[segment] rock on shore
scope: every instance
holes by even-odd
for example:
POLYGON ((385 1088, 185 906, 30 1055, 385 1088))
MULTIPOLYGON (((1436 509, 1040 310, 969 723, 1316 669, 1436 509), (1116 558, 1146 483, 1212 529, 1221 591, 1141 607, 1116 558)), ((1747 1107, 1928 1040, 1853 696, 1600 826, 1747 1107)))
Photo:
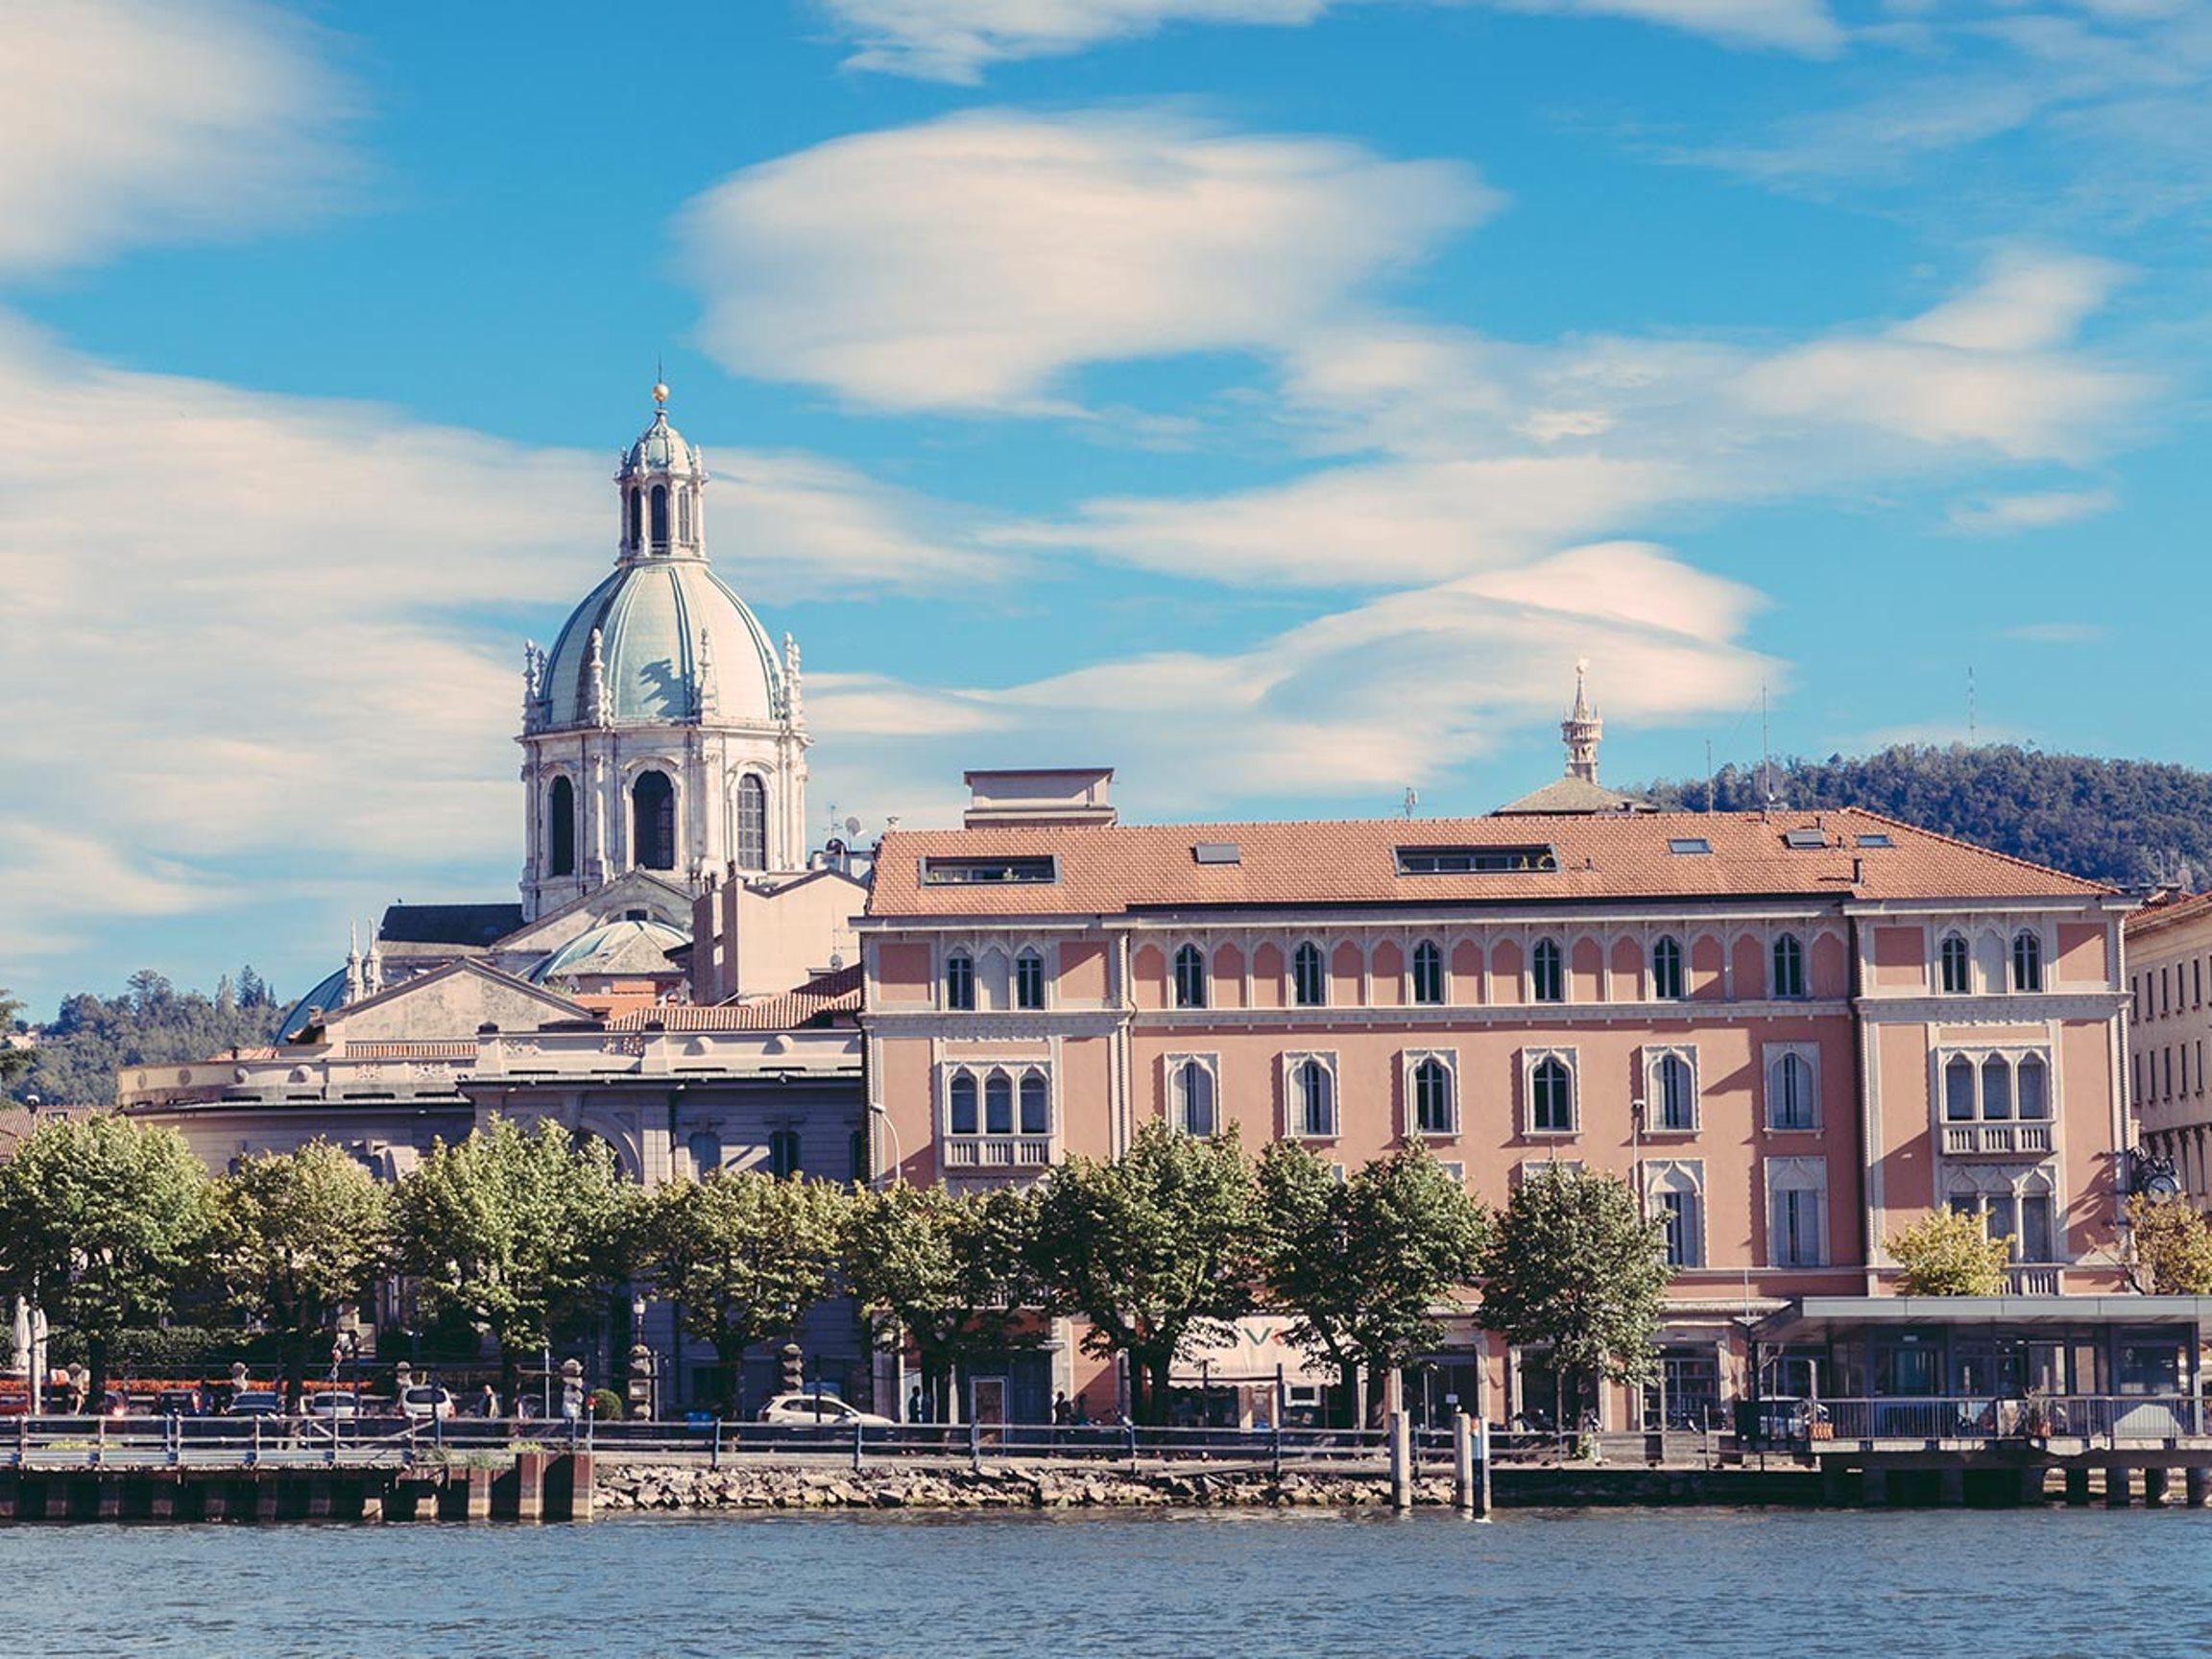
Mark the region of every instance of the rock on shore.
MULTIPOLYGON (((733 1464, 719 1469, 662 1464, 602 1462, 596 1474, 596 1504, 602 1511, 835 1508, 1071 1508, 1116 1506, 1287 1506, 1335 1508, 1388 1505, 1387 1479, 1357 1476, 1170 1471, 1135 1475, 1097 1468, 1014 1466, 973 1470, 919 1470, 886 1465, 856 1471, 733 1464)), ((1448 1479, 1417 1482, 1417 1503, 1449 1505, 1453 1496, 1448 1479)))

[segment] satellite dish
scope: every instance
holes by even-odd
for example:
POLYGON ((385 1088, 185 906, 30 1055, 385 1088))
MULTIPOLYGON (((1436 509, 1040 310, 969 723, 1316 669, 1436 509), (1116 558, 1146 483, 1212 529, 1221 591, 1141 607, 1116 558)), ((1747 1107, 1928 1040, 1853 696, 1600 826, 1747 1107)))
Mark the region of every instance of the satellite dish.
POLYGON ((848 834, 856 835, 861 828, 861 821, 855 816, 848 816, 844 821, 844 827, 848 834))

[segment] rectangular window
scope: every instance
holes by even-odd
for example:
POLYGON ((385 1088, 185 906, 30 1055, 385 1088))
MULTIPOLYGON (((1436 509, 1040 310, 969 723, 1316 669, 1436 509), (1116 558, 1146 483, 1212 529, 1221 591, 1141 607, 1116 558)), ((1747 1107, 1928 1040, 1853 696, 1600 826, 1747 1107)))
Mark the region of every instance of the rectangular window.
POLYGON ((1765 1066, 1767 1122, 1768 1129, 1778 1131, 1810 1131, 1818 1127, 1818 1103, 1816 1052, 1809 1047, 1791 1046, 1786 1047, 1768 1046, 1765 1066))
POLYGON ((1666 1227, 1666 1260, 1669 1265, 1678 1267, 1701 1266, 1701 1238, 1698 1195, 1693 1190, 1669 1188, 1658 1192, 1658 1215, 1666 1227))
POLYGON ((2173 1048, 2169 1046, 2163 1050, 2163 1098, 2169 1102, 2174 1098, 2174 1074, 2173 1048))
POLYGON ((1823 1219, 1825 1204, 1824 1166, 1816 1160, 1785 1160, 1769 1164, 1768 1259, 1771 1265, 1800 1267, 1822 1265, 1824 1261, 1823 1219))
POLYGON ((1551 844, 1517 846, 1461 847, 1401 846, 1395 850, 1397 870, 1400 875, 1437 875, 1551 873, 1558 870, 1556 851, 1551 844))
POLYGON ((2172 1011, 2172 972, 2170 967, 2162 967, 2160 971, 2160 1012, 2161 1018, 2170 1015, 2172 1011))
POLYGON ((974 983, 974 967, 973 958, 963 951, 950 954, 946 958, 944 974, 945 1004, 948 1009, 955 1011, 973 1011, 975 1005, 974 983))
POLYGON ((1015 973, 1016 1007, 1022 1010, 1042 1010, 1045 1006, 1045 972, 1042 956, 1032 951, 1025 951, 1016 958, 1015 973))
POLYGON ((922 860, 922 880, 924 885, 992 884, 1048 884, 1056 881, 1056 860, 1052 855, 986 857, 974 856, 929 856, 922 860))

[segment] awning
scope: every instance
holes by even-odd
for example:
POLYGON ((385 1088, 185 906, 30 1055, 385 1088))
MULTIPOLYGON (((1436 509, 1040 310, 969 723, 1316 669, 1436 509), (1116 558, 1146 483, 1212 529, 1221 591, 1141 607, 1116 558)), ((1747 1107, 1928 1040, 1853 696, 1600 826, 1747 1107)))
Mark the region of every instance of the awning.
POLYGON ((1749 1325, 1751 1338, 1762 1343, 1815 1340, 1858 1331, 1913 1326, 2087 1328, 2170 1324, 2212 1325, 2212 1297, 2130 1295, 2084 1296, 1846 1296, 1803 1298, 1749 1325))

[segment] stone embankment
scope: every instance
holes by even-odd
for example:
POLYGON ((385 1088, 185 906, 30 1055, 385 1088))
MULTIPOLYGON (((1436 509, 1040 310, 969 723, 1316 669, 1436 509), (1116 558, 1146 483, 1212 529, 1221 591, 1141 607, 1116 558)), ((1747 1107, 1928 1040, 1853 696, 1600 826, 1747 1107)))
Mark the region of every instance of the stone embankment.
MULTIPOLYGON (((971 1471, 880 1466, 858 1471, 765 1465, 687 1466, 613 1462, 600 1458, 595 1501, 600 1513, 638 1511, 809 1509, 1072 1509, 1105 1507, 1389 1508, 1389 1483, 1384 1476, 1303 1472, 1161 1470, 1142 1472, 1026 1465, 971 1471)), ((1797 1505, 1821 1502, 1818 1477, 1792 1473, 1528 1468, 1496 1471, 1497 1503, 1514 1505, 1760 1503, 1797 1505)), ((1415 1482, 1416 1505, 1449 1508, 1455 1500, 1450 1478, 1432 1477, 1415 1482)))

